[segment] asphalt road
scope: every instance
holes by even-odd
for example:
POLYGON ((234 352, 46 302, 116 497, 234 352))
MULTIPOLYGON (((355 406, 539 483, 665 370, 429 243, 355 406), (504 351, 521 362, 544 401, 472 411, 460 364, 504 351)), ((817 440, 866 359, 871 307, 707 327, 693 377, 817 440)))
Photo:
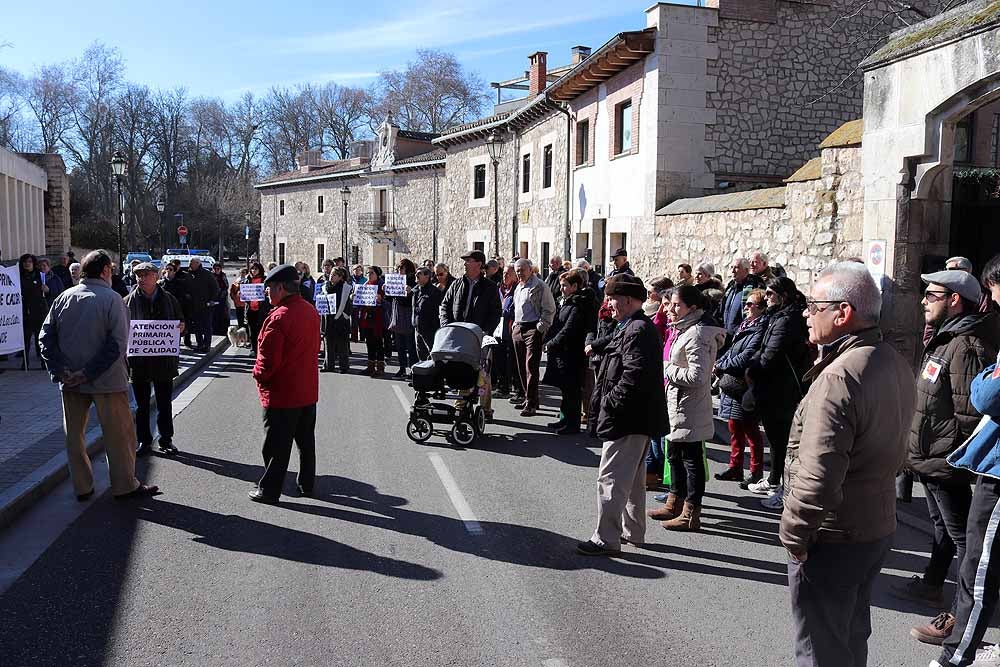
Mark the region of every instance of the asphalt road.
MULTIPOLYGON (((595 522, 598 442, 551 436, 543 426, 555 413, 553 397, 539 418, 521 419, 505 400, 497 403, 498 422, 489 435, 464 451, 447 448, 439 436, 420 446, 405 438, 402 399, 413 395, 402 383, 363 377, 321 374, 317 498, 284 497, 277 507, 251 504, 245 493, 262 473, 260 413, 245 351, 214 364, 205 375, 214 378, 176 420, 179 457, 144 460, 141 476, 165 490, 160 497, 126 504, 103 495, 75 520, 0 598, 0 664, 9 667, 56 665, 406 665, 540 665, 545 667, 629 665, 791 665, 791 640, 784 553, 776 541, 776 517, 731 483, 710 481, 701 534, 669 534, 651 523, 646 548, 629 548, 620 559, 595 559, 574 554, 575 542, 589 537, 595 522)), ((935 612, 889 598, 886 587, 922 570, 929 544, 923 535, 901 526, 893 554, 876 587, 870 665, 926 665, 938 652, 908 638, 909 626, 935 612)), ((295 491, 291 473, 285 491, 295 491)), ((724 460, 721 447, 711 457, 724 460)))

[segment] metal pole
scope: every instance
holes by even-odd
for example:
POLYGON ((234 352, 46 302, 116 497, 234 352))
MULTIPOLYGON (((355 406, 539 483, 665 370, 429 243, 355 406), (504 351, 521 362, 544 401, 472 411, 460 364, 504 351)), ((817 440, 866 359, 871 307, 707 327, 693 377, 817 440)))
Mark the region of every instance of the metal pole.
POLYGON ((342 236, 342 256, 346 266, 349 262, 349 255, 347 246, 348 240, 347 236, 348 216, 348 202, 344 201, 343 204, 344 213, 343 213, 342 236))
POLYGON ((166 252, 166 234, 164 220, 164 213, 159 211, 160 224, 161 258, 166 252))
POLYGON ((117 233, 117 247, 119 258, 119 276, 123 276, 123 266, 124 260, 122 240, 124 217, 124 202, 121 187, 121 177, 116 176, 116 181, 118 196, 119 209, 117 233))
POLYGON ((499 256, 499 220, 498 197, 498 161, 493 161, 494 171, 494 212, 495 216, 494 237, 494 257, 499 256))

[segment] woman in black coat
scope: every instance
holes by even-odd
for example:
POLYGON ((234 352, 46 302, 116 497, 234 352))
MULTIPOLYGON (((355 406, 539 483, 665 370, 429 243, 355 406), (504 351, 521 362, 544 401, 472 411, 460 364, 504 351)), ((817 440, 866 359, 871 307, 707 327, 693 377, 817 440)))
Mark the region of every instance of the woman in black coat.
POLYGON ((720 379, 720 396, 718 418, 726 420, 730 436, 731 451, 729 467, 725 472, 715 474, 715 478, 722 481, 739 481, 742 488, 748 489, 750 484, 759 483, 763 477, 763 439, 760 429, 760 420, 755 410, 744 409, 742 399, 747 388, 745 377, 748 366, 760 347, 769 320, 765 312, 767 305, 764 290, 754 289, 747 294, 743 308, 744 318, 734 335, 731 344, 716 362, 714 371, 720 379), (750 444, 750 478, 744 482, 743 474, 744 452, 747 444, 750 444))
POLYGON ((335 267, 327 280, 322 283, 322 292, 328 296, 333 295, 328 314, 323 316, 322 321, 326 352, 323 368, 323 372, 333 372, 338 364, 342 374, 349 374, 350 343, 353 283, 345 267, 335 267))
POLYGON ((412 324, 415 334, 417 358, 422 361, 429 359, 434 337, 440 326, 439 308, 445 293, 434 284, 434 275, 431 269, 422 266, 415 274, 416 285, 412 294, 412 324))
POLYGON ((560 420, 548 425, 562 435, 580 433, 583 382, 587 359, 584 351, 588 329, 594 307, 593 293, 588 290, 580 292, 585 286, 583 275, 574 270, 563 273, 560 277, 561 304, 554 321, 547 333, 544 349, 548 352, 548 362, 542 382, 560 388, 562 395, 560 409, 562 416, 560 420))
MULTIPOLYGON (((48 311, 46 296, 48 289, 42 281, 41 275, 37 269, 35 256, 31 254, 24 254, 19 259, 22 315, 23 335, 23 350, 28 350, 33 337, 36 355, 41 363, 38 339, 39 333, 48 311)), ((28 364, 26 359, 26 369, 28 364)))
POLYGON ((804 393, 801 378, 811 365, 813 357, 808 344, 808 330, 804 316, 805 297, 788 277, 778 277, 767 282, 766 289, 768 325, 763 335, 760 349, 755 353, 747 369, 754 400, 769 442, 771 465, 768 477, 757 484, 748 486, 755 493, 771 495, 769 507, 780 508, 782 500, 782 482, 788 438, 795 410, 804 393))

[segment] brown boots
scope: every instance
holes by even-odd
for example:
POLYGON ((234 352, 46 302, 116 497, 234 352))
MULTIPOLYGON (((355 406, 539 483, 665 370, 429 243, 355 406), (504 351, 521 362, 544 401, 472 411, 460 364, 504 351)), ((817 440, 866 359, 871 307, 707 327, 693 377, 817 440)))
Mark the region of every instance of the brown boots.
POLYGON ((681 506, 682 502, 678 496, 672 493, 669 493, 665 504, 659 508, 647 511, 647 517, 661 521, 666 521, 671 520, 677 517, 681 514, 681 506))
POLYGON ((660 523, 666 530, 685 531, 698 531, 700 528, 700 520, 701 506, 692 506, 689 502, 684 502, 682 511, 679 516, 670 520, 660 523))
POLYGON ((369 376, 374 376, 376 365, 372 360, 367 363, 367 368, 365 374, 369 376))
POLYGON ((379 362, 369 361, 367 366, 366 375, 373 377, 379 377, 384 374, 385 366, 385 362, 379 362))

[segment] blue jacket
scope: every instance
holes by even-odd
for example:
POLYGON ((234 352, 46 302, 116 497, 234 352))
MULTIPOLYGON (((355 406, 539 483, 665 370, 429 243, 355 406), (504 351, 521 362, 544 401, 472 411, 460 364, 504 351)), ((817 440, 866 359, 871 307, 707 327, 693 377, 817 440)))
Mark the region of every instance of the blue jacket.
POLYGON ((948 463, 955 467, 968 470, 974 473, 1000 479, 1000 375, 997 364, 993 364, 976 376, 971 385, 971 401, 974 408, 984 415, 972 435, 955 451, 947 459, 948 463))

